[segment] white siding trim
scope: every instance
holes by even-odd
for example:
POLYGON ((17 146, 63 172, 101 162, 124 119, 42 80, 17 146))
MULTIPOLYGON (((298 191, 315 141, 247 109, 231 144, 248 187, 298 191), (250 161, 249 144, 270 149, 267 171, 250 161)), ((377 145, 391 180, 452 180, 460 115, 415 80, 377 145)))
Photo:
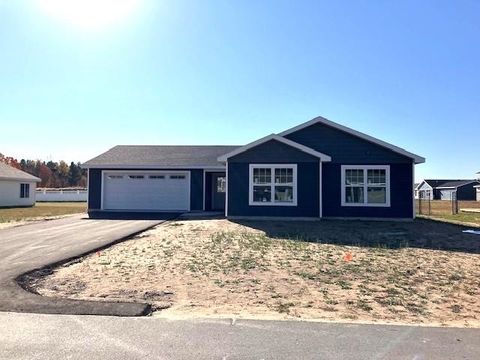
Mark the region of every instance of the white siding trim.
POLYGON ((249 206, 298 206, 298 198, 297 187, 298 183, 297 176, 297 164, 249 164, 249 206), (275 175, 275 169, 282 169, 284 168, 293 168, 293 202, 274 202, 275 190, 274 192, 275 186, 282 186, 282 184, 276 184, 274 179, 275 175), (267 168, 272 169, 270 187, 271 185, 271 202, 253 202, 253 186, 264 186, 261 184, 253 184, 253 168, 267 168))
POLYGON ((415 185, 415 164, 416 163, 412 162, 412 176, 413 188, 414 190, 412 194, 413 200, 413 215, 412 219, 415 219, 416 217, 416 200, 414 195, 416 190, 415 185))
POLYGON ((86 185, 87 191, 87 213, 90 208, 89 207, 89 194, 90 194, 89 190, 90 174, 89 170, 91 169, 87 169, 87 181, 86 185))
POLYGON ((228 217, 228 208, 229 190, 229 174, 228 161, 226 161, 226 185, 225 202, 225 217, 228 217))
POLYGON ((341 165, 341 207, 391 207, 390 198, 390 165, 341 165), (374 203, 367 203, 367 195, 368 195, 366 190, 368 186, 367 181, 367 170, 371 169, 381 169, 386 171, 386 203, 382 204, 374 203), (365 190, 364 193, 364 203, 346 203, 345 200, 345 169, 358 169, 364 170, 364 184, 363 186, 365 190))
POLYGON ((322 190, 323 192, 322 177, 322 168, 323 164, 321 160, 319 162, 319 217, 322 218, 323 216, 323 197, 322 190))
POLYGON ((206 193, 206 172, 204 168, 203 171, 203 190, 202 188, 203 196, 202 195, 203 200, 202 207, 203 211, 205 211, 205 207, 206 193))

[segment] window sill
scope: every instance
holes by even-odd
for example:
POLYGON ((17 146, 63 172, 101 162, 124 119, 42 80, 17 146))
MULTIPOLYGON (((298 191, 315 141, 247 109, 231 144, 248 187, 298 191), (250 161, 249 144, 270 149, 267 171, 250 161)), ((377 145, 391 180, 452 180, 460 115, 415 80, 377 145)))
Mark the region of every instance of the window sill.
POLYGON ((249 202, 249 206, 270 206, 274 207, 281 206, 297 206, 297 203, 295 202, 288 203, 270 202, 249 202))
POLYGON ((363 204, 355 203, 342 203, 341 206, 344 207, 391 207, 391 205, 387 203, 388 204, 369 204, 361 203, 363 204))

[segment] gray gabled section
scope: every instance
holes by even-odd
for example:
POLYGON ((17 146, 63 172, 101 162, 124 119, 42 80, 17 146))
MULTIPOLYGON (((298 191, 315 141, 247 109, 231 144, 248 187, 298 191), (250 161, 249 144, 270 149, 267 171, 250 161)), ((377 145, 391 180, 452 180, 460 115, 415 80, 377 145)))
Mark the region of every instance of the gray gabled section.
POLYGON ((39 182, 42 180, 39 178, 34 176, 23 171, 6 164, 2 162, 0 162, 0 180, 9 180, 28 181, 32 181, 39 182))
POLYGON ((219 156, 232 151, 239 146, 164 146, 142 145, 118 145, 98 156, 82 164, 83 168, 123 168, 127 169, 132 168, 216 168, 224 167, 216 160, 219 156))

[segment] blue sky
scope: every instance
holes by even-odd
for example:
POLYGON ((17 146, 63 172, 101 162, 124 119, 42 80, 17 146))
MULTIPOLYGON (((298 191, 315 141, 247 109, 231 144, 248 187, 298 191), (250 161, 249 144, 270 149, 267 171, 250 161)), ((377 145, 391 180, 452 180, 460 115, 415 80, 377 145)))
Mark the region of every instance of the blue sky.
POLYGON ((471 178, 480 168, 478 149, 480 130, 480 2, 476 1, 228 1, 169 1, 129 0, 135 3, 128 12, 109 23, 101 23, 108 12, 98 14, 98 27, 88 23, 90 18, 80 18, 78 23, 41 5, 41 1, 0 1, 0 115, 1 135, 0 152, 19 157, 74 161, 85 161, 117 144, 243 144, 274 132, 279 132, 319 115, 405 148, 427 158, 427 163, 416 167, 417 180, 426 177, 471 178))

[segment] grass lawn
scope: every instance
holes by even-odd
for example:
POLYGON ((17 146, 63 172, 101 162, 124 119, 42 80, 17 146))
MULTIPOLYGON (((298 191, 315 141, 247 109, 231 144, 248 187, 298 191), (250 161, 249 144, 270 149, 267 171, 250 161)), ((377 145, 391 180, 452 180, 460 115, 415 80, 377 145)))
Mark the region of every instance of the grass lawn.
POLYGON ((37 202, 34 207, 1 208, 0 209, 0 223, 27 220, 34 218, 52 217, 69 214, 86 212, 86 202, 50 202, 52 203, 37 202))
POLYGON ((469 224, 480 226, 480 213, 465 213, 461 212, 455 215, 442 215, 422 216, 426 218, 438 219, 455 223, 455 222, 459 223, 463 223, 467 225, 471 225, 469 224))
POLYGON ((165 317, 228 316, 281 319, 299 319, 356 322, 377 322, 480 327, 480 235, 462 234, 460 226, 424 220, 409 222, 379 222, 341 221, 297 222, 205 220, 198 219, 177 221, 151 229, 130 240, 55 269, 53 274, 43 277, 33 274, 26 280, 30 288, 45 296, 109 300, 148 301, 162 311, 156 314, 165 317))

